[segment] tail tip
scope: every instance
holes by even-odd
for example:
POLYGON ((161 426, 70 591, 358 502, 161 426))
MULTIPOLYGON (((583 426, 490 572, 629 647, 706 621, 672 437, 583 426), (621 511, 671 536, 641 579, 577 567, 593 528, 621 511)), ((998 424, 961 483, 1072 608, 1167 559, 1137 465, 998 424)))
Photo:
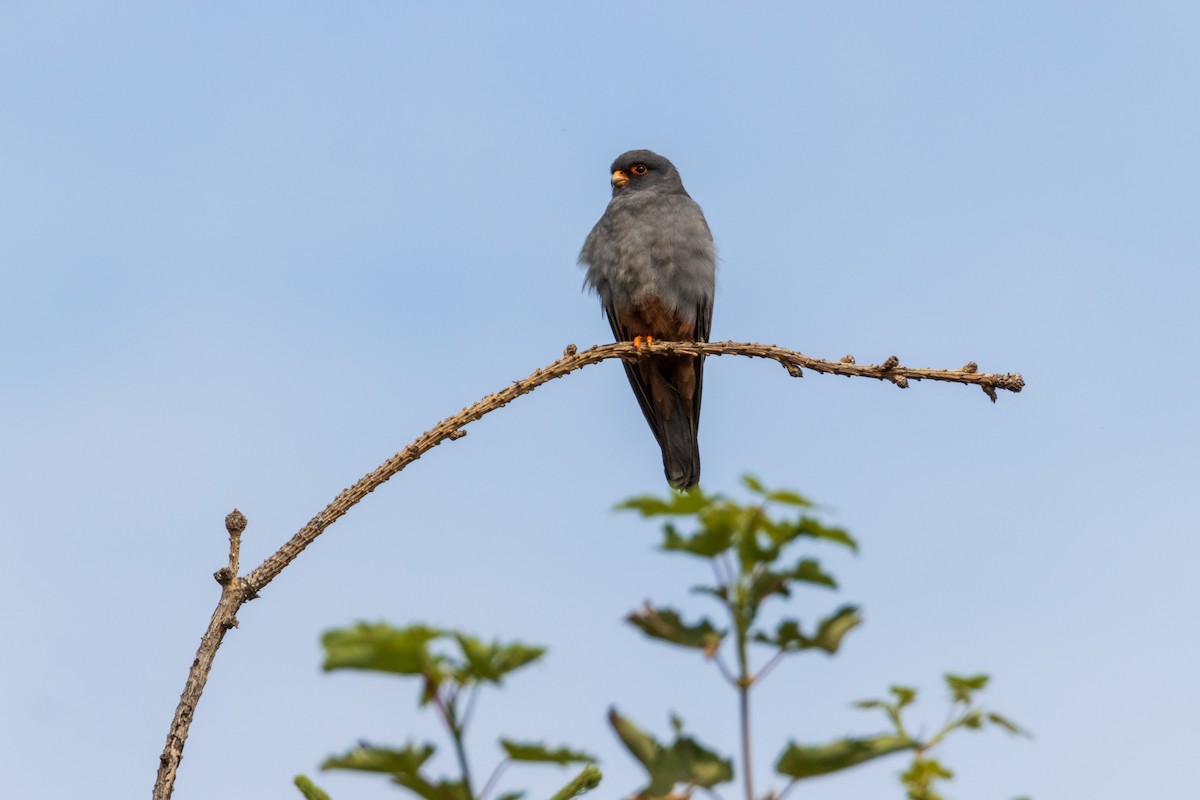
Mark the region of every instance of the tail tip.
POLYGON ((681 492, 685 492, 699 483, 699 468, 692 470, 680 470, 673 472, 668 469, 665 473, 668 484, 674 489, 681 492))

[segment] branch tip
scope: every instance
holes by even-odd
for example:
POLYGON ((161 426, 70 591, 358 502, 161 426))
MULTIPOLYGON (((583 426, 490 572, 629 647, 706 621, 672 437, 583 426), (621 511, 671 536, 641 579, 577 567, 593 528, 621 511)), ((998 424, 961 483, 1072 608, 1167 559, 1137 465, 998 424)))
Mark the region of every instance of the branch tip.
POLYGON ((997 394, 993 385, 985 383, 980 385, 984 392, 990 399, 993 403, 997 402, 997 394))
POLYGON ((563 352, 564 357, 568 357, 576 355, 577 351, 577 346, 572 343, 567 345, 563 352))
POLYGON ((890 370, 896 368, 900 364, 898 357, 894 355, 888 357, 880 367, 882 370, 890 370))
POLYGON ((848 353, 839 359, 839 363, 848 364, 857 364, 854 356, 848 353))
POLYGON ((907 378, 903 376, 898 376, 892 379, 895 385, 901 389, 905 389, 909 388, 909 384, 907 378))
POLYGON ((449 438, 453 440, 457 440, 462 438, 466 436, 468 432, 462 429, 456 429, 448 434, 449 438))
POLYGON ((978 366, 975 362, 971 361, 965 364, 959 371, 965 373, 970 374, 975 374, 978 370, 978 366))
POLYGON ((799 378, 803 376, 803 373, 800 367, 791 363, 785 363, 784 367, 792 377, 799 378))
POLYGON ((246 529, 248 522, 245 516, 236 507, 225 519, 225 524, 227 531, 231 536, 236 534, 239 535, 246 529))

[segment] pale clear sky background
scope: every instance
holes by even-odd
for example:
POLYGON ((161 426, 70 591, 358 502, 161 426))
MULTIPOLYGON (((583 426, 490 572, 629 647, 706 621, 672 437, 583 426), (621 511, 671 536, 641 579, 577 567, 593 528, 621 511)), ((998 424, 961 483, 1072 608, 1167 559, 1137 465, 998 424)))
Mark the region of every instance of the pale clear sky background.
MULTIPOLYGON (((702 432, 705 487, 730 492, 744 470, 809 494, 862 540, 861 557, 828 556, 844 591, 798 595, 794 609, 809 619, 847 600, 863 604, 868 621, 835 660, 808 656, 779 668, 760 694, 760 783, 786 738, 814 741, 880 727, 847 703, 903 681, 928 690, 917 718, 940 720, 942 671, 991 671, 996 685, 982 698, 1037 732, 1032 742, 991 733, 953 741, 944 756, 959 773, 951 798, 1183 798, 1196 793, 1197 691, 1198 265, 1200 261, 1200 7, 1193 3, 912 2, 720 4, 103 3, 0 3, 0 501, 4 507, 3 653, 0 674, 0 778, 6 797, 148 797, 168 722, 217 591, 210 575, 225 559, 224 515, 236 505, 250 518, 243 559, 253 567, 337 493, 445 415, 556 358, 566 344, 609 340, 595 298, 582 293, 576 252, 608 199, 608 163, 624 149, 649 146, 673 158, 708 217, 722 255, 713 338, 772 342, 820 355, 953 368, 972 358, 986 371, 1022 371, 1029 388, 992 406, 978 390, 810 376, 796 382, 774 364, 731 358, 709 361, 702 432)), ((606 798, 634 789, 639 775, 605 726, 610 702, 662 734, 674 709, 704 741, 733 750, 735 703, 709 665, 638 636, 619 619, 646 598, 703 608, 684 591, 706 577, 698 565, 654 553, 655 528, 610 508, 629 494, 663 490, 659 455, 618 366, 609 361, 522 398, 416 464, 340 521, 249 607, 221 652, 187 746, 176 797, 297 798, 289 779, 362 738, 384 743, 437 734, 429 716, 415 714, 411 683, 319 671, 319 632, 357 619, 420 620, 553 645, 549 658, 482 702, 473 746, 482 769, 496 731, 594 749, 604 758, 606 798)), ((897 759, 801 787, 794 798, 899 798, 897 759)), ((337 799, 401 797, 380 779, 315 774, 337 799)), ((541 795, 568 775, 513 770, 541 795)))

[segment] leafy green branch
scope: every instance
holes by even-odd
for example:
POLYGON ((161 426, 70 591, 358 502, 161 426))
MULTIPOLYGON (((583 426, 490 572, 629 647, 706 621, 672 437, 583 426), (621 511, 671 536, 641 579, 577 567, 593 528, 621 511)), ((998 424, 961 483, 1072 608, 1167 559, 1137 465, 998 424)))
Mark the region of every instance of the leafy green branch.
MULTIPOLYGON (((955 731, 999 727, 1011 733, 1024 733, 1016 724, 974 702, 989 681, 986 675, 945 676, 952 702, 943 724, 930 734, 914 733, 905 717, 919 695, 913 687, 895 685, 887 698, 859 701, 856 707, 882 711, 891 730, 812 744, 788 742, 774 763, 774 771, 785 780, 782 788, 756 795, 752 774, 753 691, 786 659, 804 653, 839 654, 848 634, 862 624, 857 605, 839 604, 809 622, 789 615, 768 624, 762 618, 766 605, 793 599, 804 589, 835 591, 838 582, 811 552, 795 553, 800 545, 841 547, 857 554, 858 544, 848 532, 821 521, 813 503, 793 491, 768 489, 749 475, 742 482, 755 498, 748 504, 701 492, 631 499, 619 507, 663 520, 661 550, 706 561, 714 579, 691 590, 717 604, 722 614, 695 618, 676 608, 647 602, 626 619, 646 637, 694 652, 715 665, 737 696, 741 781, 745 800, 783 800, 801 780, 837 773, 900 752, 912 753, 912 760, 899 776, 909 800, 942 800, 937 787, 954 774, 933 752, 955 731)), ((583 770, 551 799, 568 800, 597 787, 601 776, 588 752, 502 738, 498 744, 504 755, 480 788, 475 779, 464 736, 482 688, 501 686, 507 676, 544 656, 545 648, 513 642, 487 642, 460 632, 419 625, 397 628, 384 624, 362 624, 324 634, 325 670, 369 670, 419 679, 419 706, 433 710, 453 748, 458 774, 436 778, 428 769, 437 746, 430 742, 410 742, 396 749, 366 743, 323 762, 322 768, 382 774, 424 800, 518 800, 520 791, 497 792, 505 768, 513 763, 584 764, 583 770)), ((632 794, 632 800, 690 800, 697 791, 717 796, 716 787, 735 780, 734 761, 687 733, 680 718, 671 716, 672 738, 661 740, 613 707, 608 719, 619 740, 646 773, 645 783, 632 794)), ((308 800, 329 800, 329 796, 303 775, 294 782, 308 800)))
MULTIPOLYGON (((768 490, 758 479, 747 475, 742 482, 758 499, 747 505, 697 490, 664 498, 647 496, 629 499, 618 508, 635 511, 647 518, 665 518, 661 550, 693 556, 708 561, 716 582, 695 587, 692 592, 710 597, 722 607, 727 621, 717 622, 705 617, 690 623, 676 609, 648 604, 626 618, 647 636, 682 647, 696 649, 715 664, 738 695, 742 777, 745 797, 753 800, 751 692, 786 655, 812 650, 833 654, 839 650, 845 636, 862 622, 857 606, 842 606, 820 620, 807 632, 799 619, 785 618, 771 631, 759 625, 760 612, 768 600, 789 598, 800 585, 832 590, 838 584, 815 557, 791 557, 792 546, 805 541, 830 544, 857 552, 857 543, 847 531, 820 522, 809 499, 791 490, 768 490), (757 667, 751 649, 763 646, 770 654, 757 667), (683 533, 675 519, 692 518, 698 527, 683 533), (781 515, 773 514, 775 507, 784 509, 781 515)), ((642 795, 653 797, 661 785, 652 771, 650 784, 642 795)))
MULTIPOLYGON (((481 789, 476 790, 464 737, 480 690, 485 685, 501 686, 505 677, 542 657, 546 648, 517 643, 486 642, 461 632, 416 625, 398 628, 383 624, 360 623, 350 628, 330 630, 321 638, 325 654, 323 670, 366 670, 420 679, 419 706, 433 708, 453 747, 459 775, 449 778, 432 778, 425 767, 437 748, 432 742, 410 743, 398 749, 363 743, 342 755, 328 758, 320 765, 323 770, 338 769, 388 775, 392 781, 425 800, 489 800, 506 766, 515 762, 565 765, 575 763, 590 765, 555 797, 572 798, 599 784, 600 772, 592 765, 596 758, 582 751, 502 738, 498 744, 505 754, 481 789), (435 643, 452 644, 453 653, 433 647, 435 643)), ((306 776, 298 776, 295 783, 308 800, 329 800, 306 776)), ((512 791, 497 795, 494 800, 518 800, 524 793, 512 791)))
MULTIPOLYGON (((760 615, 767 601, 791 599, 798 588, 837 589, 837 581, 811 553, 798 557, 791 553, 799 543, 830 545, 858 553, 858 542, 846 531, 820 521, 815 504, 794 491, 769 489, 753 476, 744 476, 743 485, 755 498, 746 504, 695 489, 686 494, 636 497, 618 506, 649 518, 663 518, 661 550, 707 560, 715 582, 693 587, 692 592, 713 599, 723 608, 725 620, 689 619, 678 609, 646 603, 626 620, 648 637, 697 652, 713 663, 737 694, 741 776, 745 800, 756 800, 752 768, 752 691, 787 657, 806 652, 839 653, 847 635, 863 623, 859 607, 845 603, 808 625, 788 616, 765 628, 760 615), (692 530, 682 530, 686 520, 692 521, 692 530)), ((775 762, 775 771, 789 781, 781 791, 769 791, 763 798, 780 799, 800 780, 838 772, 903 750, 914 753, 913 763, 901 778, 911 800, 939 800, 931 788, 936 780, 949 778, 948 770, 927 754, 954 730, 994 724, 1014 732, 1020 730, 1005 718, 972 706, 972 696, 988 682, 986 676, 946 677, 955 699, 945 725, 927 740, 912 736, 903 724, 902 711, 915 700, 916 690, 894 686, 892 701, 865 701, 859 706, 884 710, 894 730, 870 736, 844 738, 817 745, 788 744, 775 762)), ((649 774, 649 783, 636 793, 636 798, 687 798, 696 790, 733 780, 732 762, 686 738, 676 720, 676 743, 663 746, 615 712, 609 717, 623 743, 649 774)))
POLYGON ((952 732, 960 730, 980 730, 988 726, 997 727, 1013 735, 1029 736, 1027 732, 1006 717, 975 705, 975 694, 986 688, 990 676, 983 674, 965 676, 946 674, 943 679, 950 692, 952 703, 943 725, 927 738, 913 739, 903 718, 905 710, 915 702, 918 694, 916 688, 897 685, 890 687, 891 699, 870 699, 857 702, 854 706, 864 709, 880 709, 895 729, 895 735, 915 742, 913 759, 908 768, 900 776, 908 800, 942 800, 942 796, 936 790, 937 782, 951 780, 955 774, 939 760, 929 755, 930 751, 939 746, 952 732))

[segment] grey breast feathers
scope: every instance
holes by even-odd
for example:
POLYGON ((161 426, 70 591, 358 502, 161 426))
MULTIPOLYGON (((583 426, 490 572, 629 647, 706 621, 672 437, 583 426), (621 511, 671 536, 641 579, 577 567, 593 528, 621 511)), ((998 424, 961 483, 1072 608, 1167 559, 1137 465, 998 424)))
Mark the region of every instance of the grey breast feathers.
POLYGON ((687 194, 638 196, 631 194, 614 197, 586 240, 578 261, 588 267, 584 281, 595 290, 606 307, 620 308, 639 304, 649 298, 657 298, 682 316, 693 317, 697 308, 711 303, 715 288, 716 255, 711 233, 699 206, 687 194))

